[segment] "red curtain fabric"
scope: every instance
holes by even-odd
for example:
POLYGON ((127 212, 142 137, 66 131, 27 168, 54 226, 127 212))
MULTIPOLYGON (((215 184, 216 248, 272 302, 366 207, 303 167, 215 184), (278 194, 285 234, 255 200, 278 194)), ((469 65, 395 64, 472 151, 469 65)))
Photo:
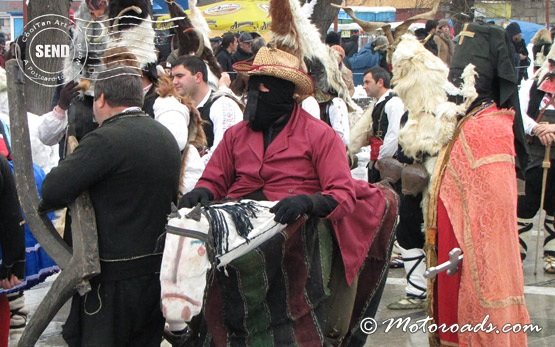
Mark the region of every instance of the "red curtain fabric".
POLYGON ((8 345, 9 332, 10 322, 10 314, 9 303, 6 295, 0 295, 0 347, 7 347, 8 345))

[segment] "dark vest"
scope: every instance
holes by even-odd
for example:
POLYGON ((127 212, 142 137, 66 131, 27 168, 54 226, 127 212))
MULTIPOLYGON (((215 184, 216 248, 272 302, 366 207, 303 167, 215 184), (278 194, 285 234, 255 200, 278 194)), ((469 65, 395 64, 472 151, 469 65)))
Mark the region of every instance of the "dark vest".
POLYGON ((320 113, 320 119, 326 123, 327 124, 331 126, 331 123, 329 114, 329 110, 333 99, 330 99, 329 101, 317 104, 319 105, 320 113))
POLYGON ((197 108, 200 114, 203 121, 203 128, 206 136, 207 142, 207 147, 210 148, 213 146, 214 138, 214 133, 213 129, 214 125, 210 117, 210 110, 213 103, 223 95, 217 95, 216 97, 212 91, 206 103, 202 106, 197 108))
POLYGON ((389 122, 388 121, 388 117, 385 111, 385 107, 387 103, 395 94, 390 92, 388 96, 381 102, 375 105, 372 113, 372 122, 373 136, 377 137, 383 140, 386 134, 389 122))

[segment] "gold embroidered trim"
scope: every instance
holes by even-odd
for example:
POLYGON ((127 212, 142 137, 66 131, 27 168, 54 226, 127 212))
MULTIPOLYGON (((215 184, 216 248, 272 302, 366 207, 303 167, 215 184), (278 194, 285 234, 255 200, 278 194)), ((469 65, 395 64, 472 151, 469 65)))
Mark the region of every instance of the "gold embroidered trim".
POLYGON ((441 345, 440 345, 441 347, 445 346, 454 347, 458 347, 459 345, 458 343, 450 342, 451 341, 440 340, 441 345))
POLYGON ((496 154, 481 158, 477 160, 475 159, 469 146, 466 140, 464 131, 462 129, 459 137, 462 149, 470 165, 471 169, 475 170, 476 169, 484 165, 499 162, 507 162, 513 164, 516 162, 513 156, 508 154, 496 154))

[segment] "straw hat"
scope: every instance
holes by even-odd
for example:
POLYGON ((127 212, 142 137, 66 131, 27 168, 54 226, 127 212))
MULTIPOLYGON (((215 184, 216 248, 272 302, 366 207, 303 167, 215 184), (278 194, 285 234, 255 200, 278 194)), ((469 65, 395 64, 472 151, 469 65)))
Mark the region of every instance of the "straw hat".
POLYGON ((237 72, 246 72, 250 75, 261 75, 270 76, 286 80, 294 83, 296 87, 296 93, 303 95, 307 95, 312 94, 314 88, 310 76, 305 73, 302 69, 300 60, 296 57, 284 51, 275 48, 261 47, 252 63, 245 61, 241 61, 234 64, 233 67, 237 72))

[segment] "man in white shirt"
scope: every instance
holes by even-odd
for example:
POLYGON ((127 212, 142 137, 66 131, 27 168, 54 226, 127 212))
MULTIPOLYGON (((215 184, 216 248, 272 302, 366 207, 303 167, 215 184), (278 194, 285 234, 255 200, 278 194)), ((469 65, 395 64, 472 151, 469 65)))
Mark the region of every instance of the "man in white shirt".
POLYGON ((544 272, 551 274, 555 274, 555 227, 554 223, 555 207, 555 187, 553 183, 555 179, 555 159, 553 147, 551 151, 550 156, 551 167, 547 172, 545 191, 545 199, 541 207, 541 198, 543 169, 542 164, 547 146, 551 146, 551 138, 549 129, 555 125, 555 90, 554 86, 555 76, 552 72, 555 68, 555 60, 550 60, 549 64, 545 67, 548 71, 538 76, 538 80, 533 83, 530 93, 531 99, 528 109, 527 114, 522 114, 524 130, 527 135, 535 135, 529 143, 529 159, 525 174, 525 195, 518 195, 517 213, 521 259, 525 260, 528 248, 524 235, 533 228, 533 220, 539 209, 545 209, 545 215, 543 228, 545 237, 543 244, 544 272))
POLYGON ((203 120, 205 121, 204 128, 207 139, 209 151, 205 159, 206 162, 221 140, 225 131, 232 126, 243 120, 243 113, 239 105, 229 94, 218 92, 213 92, 208 85, 208 74, 206 64, 199 58, 192 56, 180 56, 172 66, 172 73, 173 83, 177 92, 182 96, 186 96, 190 98, 194 105, 199 111, 203 120))
POLYGON ((388 72, 380 67, 373 67, 366 71, 363 78, 363 82, 364 88, 368 96, 377 99, 372 112, 372 135, 370 139, 372 165, 369 168, 369 181, 372 183, 380 180, 379 167, 376 167, 376 161, 382 158, 394 156, 398 148, 398 140, 401 118, 405 112, 405 108, 401 99, 393 93, 390 87, 390 76, 388 72))

